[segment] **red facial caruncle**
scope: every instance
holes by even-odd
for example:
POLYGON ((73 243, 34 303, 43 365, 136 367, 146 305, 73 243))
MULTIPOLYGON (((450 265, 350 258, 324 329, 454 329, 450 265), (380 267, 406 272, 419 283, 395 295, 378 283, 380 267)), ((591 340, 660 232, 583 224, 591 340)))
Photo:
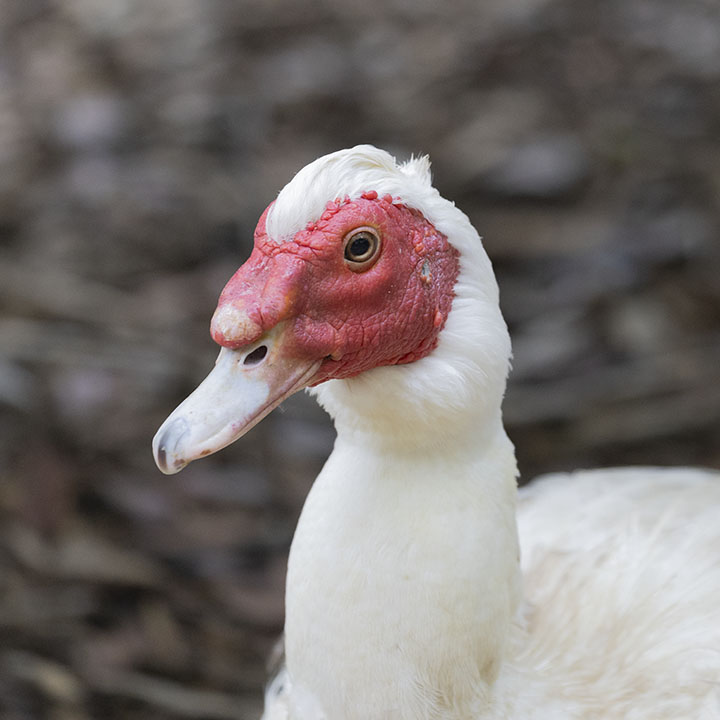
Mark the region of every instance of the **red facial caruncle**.
POLYGON ((348 378, 374 367, 412 362, 428 354, 434 348, 452 303, 453 287, 459 271, 458 254, 443 235, 418 212, 387 196, 380 198, 370 190, 359 199, 330 202, 320 218, 282 243, 268 237, 266 230, 267 209, 257 225, 254 252, 223 289, 211 328, 212 337, 222 346, 235 349, 254 342, 279 323, 288 320, 291 337, 286 352, 301 358, 323 359, 310 385, 332 378, 348 378), (375 241, 378 246, 365 263, 355 263, 345 244, 355 238, 354 248, 364 249, 375 241))

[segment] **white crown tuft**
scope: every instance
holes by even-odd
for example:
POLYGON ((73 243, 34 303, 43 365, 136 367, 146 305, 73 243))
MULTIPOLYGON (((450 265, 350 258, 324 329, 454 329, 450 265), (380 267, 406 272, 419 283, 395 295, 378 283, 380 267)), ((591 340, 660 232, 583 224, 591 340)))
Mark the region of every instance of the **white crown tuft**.
POLYGON ((355 200, 365 192, 374 190, 381 196, 388 194, 409 206, 425 212, 430 198, 437 201, 440 197, 431 185, 430 161, 427 156, 418 157, 399 165, 389 153, 369 145, 361 145, 323 156, 301 169, 279 194, 267 217, 266 227, 269 237, 278 242, 283 242, 321 216, 328 202, 347 197, 355 200))

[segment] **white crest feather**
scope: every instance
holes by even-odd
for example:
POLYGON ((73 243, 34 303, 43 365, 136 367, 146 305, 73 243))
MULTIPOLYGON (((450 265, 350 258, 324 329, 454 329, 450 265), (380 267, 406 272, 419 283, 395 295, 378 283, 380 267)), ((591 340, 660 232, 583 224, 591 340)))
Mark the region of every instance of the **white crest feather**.
POLYGON ((407 175, 416 177, 421 180, 424 184, 431 185, 432 183, 430 156, 424 155, 423 156, 413 157, 402 165, 400 169, 407 175))
POLYGON ((427 156, 414 158, 401 165, 387 152, 369 145, 360 145, 323 156, 301 169, 279 194, 267 217, 267 231, 270 237, 279 242, 284 241, 321 216, 328 202, 347 197, 355 200, 365 192, 374 190, 381 196, 388 194, 409 206, 424 212, 431 196, 440 197, 431 185, 430 161, 427 156))

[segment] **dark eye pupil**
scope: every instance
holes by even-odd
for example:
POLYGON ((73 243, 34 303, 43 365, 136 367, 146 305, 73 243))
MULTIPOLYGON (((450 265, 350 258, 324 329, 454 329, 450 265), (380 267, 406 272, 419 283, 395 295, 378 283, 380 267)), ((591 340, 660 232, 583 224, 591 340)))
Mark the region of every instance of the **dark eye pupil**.
POLYGON ((358 228, 348 233, 344 241, 344 259, 347 267, 354 272, 363 272, 369 269, 378 257, 381 241, 379 236, 373 229, 358 228))
POLYGON ((351 257, 356 258, 364 256, 370 249, 371 245, 370 239, 366 235, 361 235, 352 240, 349 248, 351 257))

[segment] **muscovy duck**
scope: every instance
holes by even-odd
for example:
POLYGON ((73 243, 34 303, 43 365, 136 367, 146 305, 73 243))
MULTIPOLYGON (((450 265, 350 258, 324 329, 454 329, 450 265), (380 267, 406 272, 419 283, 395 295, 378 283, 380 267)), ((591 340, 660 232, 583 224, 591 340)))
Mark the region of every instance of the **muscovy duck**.
POLYGON ((259 219, 253 253, 223 289, 210 329, 222 349, 210 375, 170 416, 155 436, 154 451, 158 467, 168 474, 233 442, 291 394, 308 387, 334 419, 338 435, 334 449, 307 498, 291 547, 286 590, 285 664, 266 694, 265 720, 560 720, 565 718, 642 720, 720 718, 720 474, 711 471, 643 468, 593 471, 545 477, 517 493, 515 453, 502 425, 501 406, 510 360, 510 344, 491 264, 469 219, 432 187, 427 157, 399 164, 387 153, 370 146, 360 146, 321 157, 298 172, 259 219))

